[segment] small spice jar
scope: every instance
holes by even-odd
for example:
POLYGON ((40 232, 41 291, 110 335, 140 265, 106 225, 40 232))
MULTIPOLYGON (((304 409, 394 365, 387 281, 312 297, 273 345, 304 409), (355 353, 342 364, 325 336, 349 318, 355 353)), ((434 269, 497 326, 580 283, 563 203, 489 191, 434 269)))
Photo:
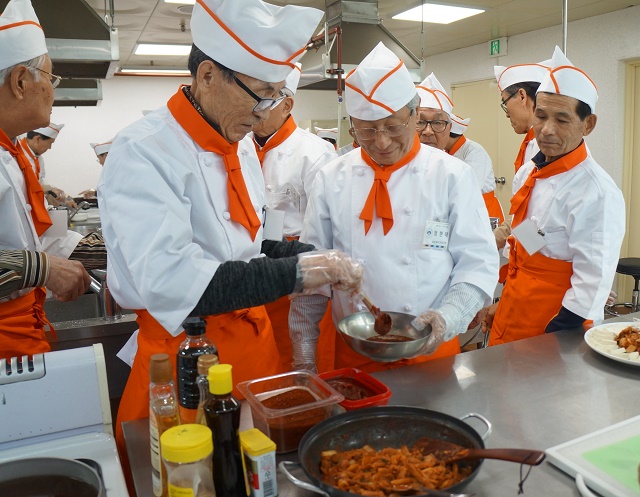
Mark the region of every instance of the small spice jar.
POLYGON ((161 452, 167 475, 169 497, 215 497, 212 472, 211 468, 213 447, 211 430, 206 426, 198 424, 186 424, 171 428, 163 433, 160 438, 161 452))

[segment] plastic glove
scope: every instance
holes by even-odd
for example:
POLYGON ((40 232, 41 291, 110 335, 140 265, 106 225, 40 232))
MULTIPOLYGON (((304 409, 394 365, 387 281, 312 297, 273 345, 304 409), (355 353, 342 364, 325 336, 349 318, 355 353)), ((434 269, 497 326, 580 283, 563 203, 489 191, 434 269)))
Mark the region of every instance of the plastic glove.
POLYGON ((607 306, 611 306, 616 303, 617 297, 617 296, 616 292, 612 291, 610 291, 610 293, 606 301, 605 305, 607 306))
POLYGON ((336 289, 346 291, 352 290, 358 292, 362 283, 363 275, 363 267, 355 261, 342 252, 335 250, 325 250, 302 253, 298 255, 298 262, 297 269, 302 281, 302 289, 307 290, 313 289, 328 284, 332 284, 336 289))
POLYGON ((419 354, 424 355, 432 354, 445 340, 445 336, 447 325, 445 318, 439 311, 434 310, 430 310, 414 319, 411 323, 416 329, 420 330, 424 329, 427 325, 431 325, 432 330, 424 346, 420 349, 419 354))

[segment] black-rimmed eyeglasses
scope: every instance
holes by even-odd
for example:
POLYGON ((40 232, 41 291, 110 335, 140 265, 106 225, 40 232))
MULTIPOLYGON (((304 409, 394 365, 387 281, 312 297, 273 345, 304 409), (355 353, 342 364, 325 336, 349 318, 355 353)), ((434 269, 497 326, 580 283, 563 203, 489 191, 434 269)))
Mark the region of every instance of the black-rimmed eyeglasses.
POLYGON ((64 78, 60 76, 50 73, 39 68, 34 68, 41 72, 49 76, 52 87, 55 89, 60 83, 64 78))
POLYGON ((257 102, 253 108, 253 112, 262 112, 266 110, 274 108, 287 96, 280 93, 280 97, 276 99, 270 98, 262 98, 256 94, 240 80, 234 74, 234 79, 237 85, 242 89, 249 95, 257 102))
POLYGON ((443 132, 446 128, 450 121, 442 120, 418 120, 416 123, 416 130, 420 132, 426 130, 427 126, 431 126, 432 131, 435 133, 439 133, 443 132))
POLYGON ((385 126, 379 129, 375 128, 352 128, 356 136, 358 141, 367 141, 375 139, 377 133, 379 132, 391 137, 396 137, 402 135, 405 131, 411 118, 411 115, 406 123, 385 126))
POLYGON ((507 100, 502 101, 500 105, 502 109, 506 114, 507 112, 507 105, 506 107, 507 102, 517 94, 517 92, 512 94, 506 99, 507 100))

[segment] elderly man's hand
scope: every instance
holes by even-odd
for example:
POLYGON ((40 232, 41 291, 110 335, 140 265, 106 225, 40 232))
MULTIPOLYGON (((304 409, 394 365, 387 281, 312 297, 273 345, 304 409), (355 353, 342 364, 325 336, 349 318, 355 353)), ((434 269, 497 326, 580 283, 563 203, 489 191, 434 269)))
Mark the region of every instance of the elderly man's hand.
POLYGON ((44 286, 52 292, 54 297, 61 301, 71 301, 75 300, 86 292, 91 282, 91 278, 81 263, 77 261, 73 261, 49 255, 49 276, 44 286))
POLYGON ((497 312, 498 303, 495 303, 490 306, 480 310, 478 314, 482 313, 482 317, 481 321, 482 329, 483 333, 486 333, 490 331, 495 316, 496 310, 497 312))

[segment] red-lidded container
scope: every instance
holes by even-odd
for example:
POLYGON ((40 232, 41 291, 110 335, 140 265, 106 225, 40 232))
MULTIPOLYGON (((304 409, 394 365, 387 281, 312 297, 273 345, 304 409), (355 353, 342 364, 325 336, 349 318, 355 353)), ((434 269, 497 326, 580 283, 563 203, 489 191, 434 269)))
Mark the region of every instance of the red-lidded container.
POLYGON ((338 404, 348 411, 367 407, 378 406, 383 406, 387 404, 392 394, 388 387, 378 380, 367 373, 354 368, 344 368, 319 374, 317 375, 346 398, 338 404))

